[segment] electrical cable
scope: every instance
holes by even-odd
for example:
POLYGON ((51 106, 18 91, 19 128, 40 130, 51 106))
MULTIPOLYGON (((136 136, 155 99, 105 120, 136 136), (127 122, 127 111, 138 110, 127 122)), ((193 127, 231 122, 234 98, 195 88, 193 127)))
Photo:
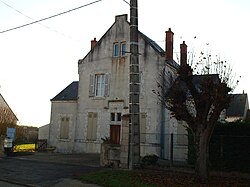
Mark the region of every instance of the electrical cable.
POLYGON ((129 5, 131 4, 126 1, 126 0, 122 0, 129 5))
MULTIPOLYGON (((61 35, 74 41, 79 41, 79 40, 72 38, 74 37, 69 36, 64 33, 62 33, 62 32, 55 29, 44 24, 40 23, 37 23, 52 31, 61 35)), ((34 20, 33 18, 25 14, 19 10, 10 5, 5 2, 1 0, 0 1, 1 2, 8 7, 12 9, 22 15, 30 19, 30 20, 34 20)))
MULTIPOLYGON (((35 21, 19 26, 9 29, 1 31, 0 32, 1 34, 7 32, 21 28, 27 26, 40 22, 56 17, 70 12, 74 11, 87 6, 94 4, 103 0, 97 0, 95 1, 94 1, 90 3, 74 8, 60 13, 44 18, 39 20, 35 21)), ((19 10, 18 12, 22 14, 19 10)))

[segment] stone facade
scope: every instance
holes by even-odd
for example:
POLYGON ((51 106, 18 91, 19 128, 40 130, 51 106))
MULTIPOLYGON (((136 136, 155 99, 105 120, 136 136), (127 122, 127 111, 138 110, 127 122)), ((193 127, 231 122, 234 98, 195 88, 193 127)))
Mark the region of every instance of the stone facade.
MULTIPOLYGON (((128 142, 128 127, 122 127, 124 116, 128 116, 129 112, 129 88, 130 38, 130 25, 127 19, 127 15, 116 16, 114 23, 101 38, 98 42, 95 37, 91 42, 91 50, 85 57, 78 62, 78 69, 79 79, 77 95, 75 102, 61 101, 52 101, 52 108, 50 128, 50 137, 49 142, 51 146, 57 146, 57 151, 64 152, 77 152, 100 153, 101 149, 102 138, 109 137, 114 141, 119 138, 121 145, 121 155, 123 155, 123 159, 122 163, 126 165, 126 154, 128 142), (60 125, 63 116, 69 117, 69 134, 68 139, 60 139, 60 125)), ((177 65, 175 64, 166 62, 165 51, 160 48, 157 44, 139 31, 139 49, 140 79, 140 105, 141 117, 140 121, 141 125, 141 156, 149 154, 154 154, 167 159, 169 156, 169 137, 164 135, 175 131, 177 121, 171 121, 169 112, 159 104, 159 100, 152 90, 158 90, 156 81, 162 81, 160 74, 166 74, 173 79, 177 76, 177 65)))
POLYGON ((57 151, 60 152, 66 153, 70 153, 74 151, 75 130, 76 120, 77 103, 76 102, 72 102, 66 101, 68 102, 52 102, 52 111, 56 111, 57 112, 52 112, 51 117, 51 122, 49 128, 49 145, 54 146, 55 146, 57 151), (62 126, 62 119, 69 120, 67 121, 68 127, 67 129, 66 127, 66 131, 68 131, 68 137, 61 137, 61 133, 62 129, 61 124, 62 126))

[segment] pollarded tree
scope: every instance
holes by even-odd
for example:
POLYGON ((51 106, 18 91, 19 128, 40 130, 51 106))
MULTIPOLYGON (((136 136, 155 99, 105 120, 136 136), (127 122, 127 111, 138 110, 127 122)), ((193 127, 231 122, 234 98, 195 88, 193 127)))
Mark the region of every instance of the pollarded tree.
POLYGON ((235 76, 232 77, 232 69, 227 65, 225 61, 221 61, 217 56, 213 61, 211 54, 206 54, 202 52, 195 63, 196 58, 193 56, 191 57, 193 68, 187 64, 187 46, 184 42, 181 45, 181 60, 177 78, 173 81, 170 89, 166 90, 167 85, 162 84, 168 82, 169 78, 167 73, 164 73, 164 77, 165 81, 158 82, 158 86, 162 91, 154 91, 165 106, 177 120, 186 121, 187 127, 192 133, 195 145, 196 163, 195 167, 196 173, 200 179, 205 180, 209 177, 208 176, 209 142, 216 123, 218 120, 223 109, 226 109, 229 105, 231 98, 230 93, 233 88, 233 79, 235 76), (196 71, 196 74, 192 73, 196 71))
POLYGON ((7 107, 5 107, 1 106, 0 109, 0 135, 5 135, 6 133, 7 126, 8 127, 15 127, 16 125, 16 121, 17 121, 16 117, 11 110, 7 107))

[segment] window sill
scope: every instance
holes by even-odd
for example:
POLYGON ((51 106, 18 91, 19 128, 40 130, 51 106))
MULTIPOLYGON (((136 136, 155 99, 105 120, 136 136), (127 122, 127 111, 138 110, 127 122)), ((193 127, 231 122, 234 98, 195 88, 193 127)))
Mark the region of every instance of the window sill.
POLYGON ((59 139, 60 142, 70 142, 70 139, 59 139))
POLYGON ((99 96, 96 96, 91 99, 96 100, 105 100, 107 98, 103 96, 97 97, 99 96))

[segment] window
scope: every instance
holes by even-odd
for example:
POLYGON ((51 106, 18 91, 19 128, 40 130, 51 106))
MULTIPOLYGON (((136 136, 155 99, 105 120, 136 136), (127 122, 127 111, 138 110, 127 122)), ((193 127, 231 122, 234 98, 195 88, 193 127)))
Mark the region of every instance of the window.
POLYGON ((96 75, 95 78, 95 87, 96 85, 95 92, 95 96, 104 96, 105 86, 105 75, 103 74, 99 74, 101 75, 96 75))
POLYGON ((115 113, 111 113, 111 119, 110 119, 113 123, 115 120, 115 113))
POLYGON ((113 44, 113 55, 114 57, 125 56, 126 54, 126 42, 123 42, 119 43, 117 42, 113 44))
POLYGON ((60 139, 68 139, 69 137, 69 118, 67 117, 63 117, 61 118, 60 131, 60 139))
POLYGON ((117 113, 117 121, 119 121, 120 123, 121 119, 121 113, 117 113))
POLYGON ((108 96, 109 88, 109 78, 108 74, 97 74, 93 75, 90 75, 89 93, 89 96, 92 97, 104 97, 108 96))
POLYGON ((121 44, 121 56, 125 56, 126 54, 126 44, 127 43, 123 42, 121 44))
POLYGON ((121 113, 110 113, 110 119, 111 123, 110 128, 110 140, 111 144, 120 144, 120 134, 121 124, 121 120, 122 116, 121 113))
POLYGON ((91 112, 89 112, 88 115, 88 119, 87 134, 87 140, 91 140, 92 141, 96 140, 97 136, 97 113, 91 112))
POLYGON ((122 116, 121 113, 110 113, 110 119, 111 123, 112 123, 115 124, 113 123, 120 124, 122 116))
POLYGON ((119 47, 118 43, 114 43, 113 48, 113 55, 114 57, 118 57, 119 55, 119 47))

